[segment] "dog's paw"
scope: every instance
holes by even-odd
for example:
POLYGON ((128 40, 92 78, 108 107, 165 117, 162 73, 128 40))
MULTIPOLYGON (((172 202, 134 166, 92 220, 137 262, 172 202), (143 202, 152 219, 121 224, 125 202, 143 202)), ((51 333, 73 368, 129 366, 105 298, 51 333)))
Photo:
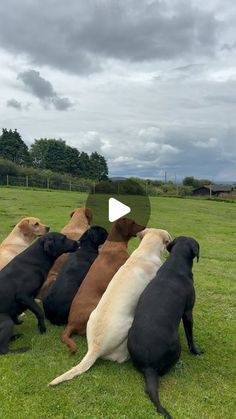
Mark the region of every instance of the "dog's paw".
POLYGON ((41 334, 46 333, 46 328, 45 324, 38 324, 38 327, 41 334))
POLYGON ((21 325, 24 321, 17 318, 18 319, 15 319, 14 323, 17 325, 21 325))
POLYGON ((190 351, 193 355, 198 356, 202 355, 203 353, 204 355, 204 350, 203 350, 199 348, 193 347, 195 348, 190 349, 190 351))
POLYGON ((14 341, 18 339, 24 335, 23 333, 19 333, 12 335, 10 339, 12 341, 14 341))

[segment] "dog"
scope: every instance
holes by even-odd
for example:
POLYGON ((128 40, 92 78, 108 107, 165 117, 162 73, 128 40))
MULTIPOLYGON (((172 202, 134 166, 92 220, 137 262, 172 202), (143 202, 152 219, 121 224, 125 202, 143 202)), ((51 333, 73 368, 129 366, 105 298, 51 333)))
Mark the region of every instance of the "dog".
MULTIPOLYGON (((81 236, 89 227, 92 220, 92 211, 87 208, 77 208, 72 211, 70 215, 71 219, 69 222, 61 231, 62 234, 66 235, 67 238, 74 240, 79 240, 81 236)), ((46 295, 49 285, 54 281, 55 281, 62 267, 68 258, 69 254, 62 254, 56 261, 49 273, 47 279, 44 284, 37 297, 39 300, 43 300, 46 295)))
POLYGON ((180 236, 173 241, 167 246, 170 256, 157 273, 155 277, 143 292, 138 303, 134 320, 128 335, 128 348, 132 360, 135 366, 144 374, 146 385, 146 391, 158 412, 168 419, 172 417, 162 405, 159 399, 158 389, 159 385, 159 377, 168 372, 177 362, 180 356, 181 348, 178 330, 182 318, 190 352, 195 355, 199 355, 203 352, 196 348, 193 337, 193 316, 192 312, 195 300, 195 295, 192 270, 193 260, 196 256, 199 260, 199 245, 197 241, 188 237, 180 236))
POLYGON ((66 252, 72 252, 77 250, 78 246, 78 242, 67 238, 66 236, 59 233, 48 233, 40 238, 28 248, 12 260, 0 273, 0 354, 5 354, 11 352, 22 352, 30 348, 22 348, 13 350, 9 348, 9 343, 12 337, 14 324, 19 324, 18 316, 27 309, 31 310, 35 315, 38 321, 38 327, 41 334, 46 331, 43 312, 34 299, 47 276, 49 271, 57 257, 66 252))
POLYGON ((30 246, 33 241, 39 236, 46 234, 51 228, 41 223, 41 221, 37 218, 31 217, 27 217, 18 222, 9 235, 3 241, 0 246, 0 270, 4 268, 12 259, 23 251, 30 246))
POLYGON ((82 235, 79 241, 79 249, 75 252, 70 254, 67 260, 61 270, 56 280, 49 286, 47 294, 43 301, 43 305, 46 318, 53 324, 59 325, 63 325, 67 324, 70 307, 73 299, 88 271, 98 254, 98 249, 106 240, 108 233, 104 228, 97 226, 93 226, 82 235))
POLYGON ((87 322, 92 311, 95 309, 113 276, 129 257, 127 248, 130 238, 135 236, 138 232, 143 230, 144 226, 137 224, 133 220, 126 218, 119 218, 113 225, 107 239, 101 249, 98 256, 91 267, 74 298, 71 306, 68 320, 68 324, 62 336, 62 341, 66 343, 71 353, 76 352, 76 343, 70 336, 74 333, 81 335, 85 335, 87 322))
POLYGON ((87 326, 87 332, 88 352, 80 363, 69 371, 54 380, 49 384, 54 385, 66 380, 68 380, 87 371, 94 363, 96 359, 101 358, 119 362, 120 363, 126 361, 129 357, 127 346, 127 342, 128 332, 132 324, 137 303, 140 295, 144 289, 153 278, 160 267, 162 263, 161 258, 166 247, 171 242, 171 236, 164 230, 148 228, 136 234, 141 241, 138 247, 124 264, 113 277, 95 310, 91 314, 87 326))

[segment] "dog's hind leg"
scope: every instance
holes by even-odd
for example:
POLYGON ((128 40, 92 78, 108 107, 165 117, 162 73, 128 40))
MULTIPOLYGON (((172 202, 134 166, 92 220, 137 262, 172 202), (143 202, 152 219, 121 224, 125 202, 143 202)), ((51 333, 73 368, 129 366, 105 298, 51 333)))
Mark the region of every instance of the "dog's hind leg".
POLYGON ((120 363, 122 363, 128 360, 130 357, 127 346, 127 337, 120 345, 111 352, 106 354, 107 355, 102 356, 102 358, 120 363))
POLYGON ((24 347, 17 349, 9 349, 8 345, 11 340, 15 340, 13 337, 18 336, 23 334, 13 335, 14 323, 14 322, 11 318, 11 317, 6 314, 0 314, 0 355, 3 355, 9 353, 27 352, 30 348, 26 347, 24 347))
POLYGON ((14 323, 10 316, 9 316, 6 314, 0 314, 0 354, 5 354, 9 352, 9 350, 8 346, 12 336, 14 327, 14 323))
POLYGON ((152 368, 144 368, 143 371, 145 379, 146 388, 145 389, 151 400, 155 406, 157 410, 157 412, 161 414, 167 419, 172 419, 171 415, 168 412, 161 404, 160 400, 159 399, 159 377, 156 371, 152 368))
POLYGON ((70 337, 74 331, 74 329, 72 326, 68 325, 67 325, 62 335, 61 340, 61 341, 67 345, 71 354, 74 354, 76 351, 77 346, 75 341, 70 337))

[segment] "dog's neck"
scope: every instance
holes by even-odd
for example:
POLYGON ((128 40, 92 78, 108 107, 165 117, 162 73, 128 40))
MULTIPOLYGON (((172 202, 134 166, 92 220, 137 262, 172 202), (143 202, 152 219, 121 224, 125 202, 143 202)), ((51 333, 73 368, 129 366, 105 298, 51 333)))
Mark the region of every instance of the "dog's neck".
POLYGON ((100 247, 99 252, 99 254, 103 252, 104 251, 105 253, 108 249, 108 251, 113 251, 113 248, 115 251, 119 250, 123 250, 127 251, 128 247, 128 239, 127 241, 121 240, 119 241, 116 236, 115 240, 107 239, 104 244, 100 247))
POLYGON ((183 270, 183 266, 185 268, 187 267, 192 279, 193 279, 192 269, 193 267, 193 258, 191 254, 190 253, 190 249, 186 249, 180 248, 178 250, 177 246, 176 248, 173 248, 168 259, 168 262, 169 260, 171 264, 173 258, 174 260, 175 267, 178 272, 180 272, 183 270))
POLYGON ((61 231, 61 233, 67 235, 67 233, 77 232, 76 231, 83 233, 81 232, 83 232, 87 230, 89 226, 88 221, 88 220, 85 216, 83 217, 77 215, 73 215, 70 221, 61 231))
POLYGON ((117 232, 116 226, 113 226, 113 227, 109 233, 107 239, 108 242, 122 243, 126 244, 127 247, 130 237, 126 236, 124 237, 118 230, 117 232))
POLYGON ((146 260, 157 263, 161 262, 161 259, 163 255, 163 240, 160 238, 159 240, 155 238, 156 239, 149 240, 148 236, 146 240, 145 241, 145 236, 140 243, 138 247, 133 253, 134 255, 139 257, 146 260))
POLYGON ((98 245, 93 242, 94 241, 87 240, 85 241, 81 241, 80 244, 80 248, 83 249, 87 250, 91 252, 98 253, 98 245))
POLYGON ((35 234, 31 233, 24 234, 18 226, 16 226, 9 235, 2 243, 9 245, 16 245, 24 247, 28 246, 30 244, 35 240, 36 236, 35 234))

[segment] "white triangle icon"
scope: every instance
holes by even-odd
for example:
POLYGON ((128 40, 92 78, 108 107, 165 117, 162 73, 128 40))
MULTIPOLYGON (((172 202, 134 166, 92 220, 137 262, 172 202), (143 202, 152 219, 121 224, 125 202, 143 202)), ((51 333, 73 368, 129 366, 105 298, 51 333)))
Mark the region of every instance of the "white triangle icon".
POLYGON ((113 222, 127 214, 131 212, 131 208, 114 198, 109 198, 109 206, 108 217, 110 222, 113 222))

